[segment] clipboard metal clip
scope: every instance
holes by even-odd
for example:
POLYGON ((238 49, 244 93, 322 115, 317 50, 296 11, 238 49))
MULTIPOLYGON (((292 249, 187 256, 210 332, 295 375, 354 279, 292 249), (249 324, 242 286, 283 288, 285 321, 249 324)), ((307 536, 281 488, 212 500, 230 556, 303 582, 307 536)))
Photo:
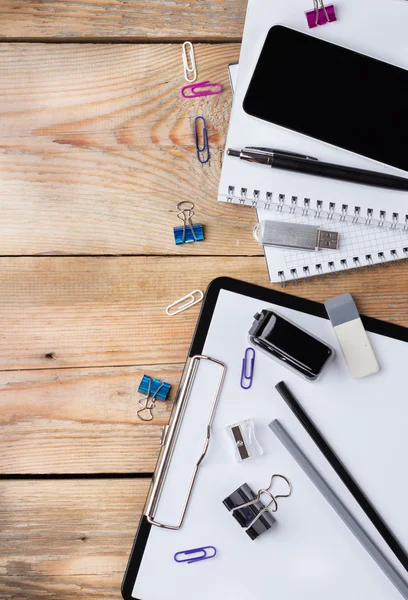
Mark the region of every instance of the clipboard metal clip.
POLYGON ((192 357, 176 398, 173 411, 166 435, 165 442, 160 454, 157 468, 147 502, 145 514, 147 521, 152 525, 162 528, 173 530, 179 530, 183 524, 187 509, 200 466, 206 456, 211 436, 211 429, 225 377, 226 369, 225 363, 205 355, 196 355, 192 357), (206 437, 203 449, 193 469, 193 473, 182 509, 179 521, 176 525, 165 524, 155 520, 158 505, 177 439, 190 395, 200 362, 205 360, 217 364, 220 368, 220 375, 206 428, 206 437))

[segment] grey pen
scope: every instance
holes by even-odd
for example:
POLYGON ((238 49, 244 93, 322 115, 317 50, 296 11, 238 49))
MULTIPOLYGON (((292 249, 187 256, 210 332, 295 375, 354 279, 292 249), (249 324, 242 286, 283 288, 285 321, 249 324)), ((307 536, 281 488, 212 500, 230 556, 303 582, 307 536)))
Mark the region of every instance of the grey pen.
POLYGON ((363 546, 372 558, 405 599, 408 599, 408 585, 389 560, 372 540, 348 509, 333 491, 314 466, 278 420, 274 420, 269 425, 269 427, 298 464, 350 530, 363 546))
POLYGON ((406 178, 373 171, 333 164, 320 161, 316 158, 309 156, 277 149, 250 147, 246 147, 240 151, 231 149, 227 149, 227 155, 236 157, 246 161, 252 162, 278 169, 287 170, 304 174, 354 183, 383 188, 392 189, 399 191, 408 191, 408 179, 406 178))

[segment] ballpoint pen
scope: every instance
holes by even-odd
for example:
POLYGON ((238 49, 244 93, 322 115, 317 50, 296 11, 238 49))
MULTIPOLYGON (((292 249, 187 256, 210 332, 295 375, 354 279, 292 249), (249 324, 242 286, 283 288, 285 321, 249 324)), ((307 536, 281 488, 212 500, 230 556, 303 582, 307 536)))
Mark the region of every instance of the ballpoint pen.
POLYGON ((265 165, 273 168, 287 170, 305 174, 372 186, 397 190, 402 191, 408 191, 408 179, 402 177, 361 169, 328 163, 320 161, 316 158, 287 151, 266 148, 250 147, 246 147, 240 151, 229 149, 227 151, 227 155, 234 156, 247 161, 265 165))

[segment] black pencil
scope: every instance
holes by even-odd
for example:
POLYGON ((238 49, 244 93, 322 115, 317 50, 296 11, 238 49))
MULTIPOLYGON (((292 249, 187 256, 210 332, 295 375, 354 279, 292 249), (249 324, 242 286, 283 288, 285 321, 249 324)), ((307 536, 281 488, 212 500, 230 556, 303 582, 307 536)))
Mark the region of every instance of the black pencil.
POLYGON ((284 382, 280 382, 275 386, 277 390, 308 433, 327 460, 380 534, 407 572, 408 570, 408 556, 405 550, 379 514, 356 482, 339 459, 288 388, 284 382))

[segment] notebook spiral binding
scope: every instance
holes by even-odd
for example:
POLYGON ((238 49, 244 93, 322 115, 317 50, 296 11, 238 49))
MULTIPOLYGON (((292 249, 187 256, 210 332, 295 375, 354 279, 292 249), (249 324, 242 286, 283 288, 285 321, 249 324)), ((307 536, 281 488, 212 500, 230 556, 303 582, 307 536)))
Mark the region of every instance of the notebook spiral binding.
POLYGON ((336 203, 330 201, 325 209, 324 202, 316 199, 314 207, 310 198, 303 198, 303 202, 296 196, 292 196, 288 202, 285 194, 278 194, 275 202, 273 192, 265 192, 265 199, 262 199, 260 190, 253 190, 252 198, 248 197, 248 188, 240 188, 240 195, 235 195, 235 186, 228 186, 228 194, 222 195, 226 200, 226 202, 249 206, 253 208, 275 209, 279 212, 287 213, 300 216, 305 216, 310 215, 316 218, 326 218, 330 220, 346 221, 355 224, 359 224, 370 225, 379 227, 388 226, 392 229, 396 229, 404 231, 408 233, 408 212, 401 220, 399 213, 392 213, 392 219, 388 221, 386 211, 380 210, 378 215, 374 215, 374 210, 369 208, 366 215, 362 215, 360 207, 356 206, 350 207, 346 204, 341 204, 341 211, 336 210, 336 203))
MULTIPOLYGON (((332 277, 336 275, 340 272, 346 275, 352 269, 360 268, 364 266, 368 269, 373 267, 376 264, 383 268, 389 263, 394 263, 401 260, 408 262, 408 246, 402 249, 404 256, 400 256, 397 250, 390 250, 388 259, 385 252, 377 252, 377 260, 375 264, 373 254, 366 254, 362 263, 359 256, 353 257, 353 264, 349 266, 347 259, 340 259, 341 270, 337 269, 333 260, 327 263, 328 274, 332 277)), ((294 284, 298 284, 299 278, 298 269, 290 269, 288 278, 284 271, 278 271, 278 275, 281 287, 285 287, 289 281, 294 284)), ((307 279, 314 277, 321 279, 325 274, 322 262, 314 265, 315 272, 312 272, 308 266, 303 267, 303 271, 302 278, 307 279)))
MULTIPOLYGON (((368 226, 383 227, 407 232, 407 246, 402 248, 403 256, 399 255, 397 249, 389 250, 389 256, 384 252, 378 252, 376 257, 369 253, 361 258, 357 256, 353 258, 353 265, 348 264, 347 259, 340 259, 340 269, 336 268, 335 264, 332 260, 325 265, 317 263, 314 267, 315 272, 311 272, 308 266, 303 267, 302 278, 308 279, 312 277, 322 278, 325 273, 324 266, 331 277, 335 275, 340 271, 346 274, 351 268, 359 268, 363 266, 370 268, 377 264, 384 268, 388 262, 392 263, 403 259, 408 263, 408 214, 403 215, 403 220, 398 213, 392 212, 392 220, 387 220, 386 211, 380 210, 378 215, 374 215, 374 210, 369 208, 366 214, 362 216, 360 206, 349 207, 346 203, 341 205, 341 211, 336 211, 336 203, 330 201, 326 209, 322 200, 316 200, 314 207, 310 198, 303 198, 303 202, 296 196, 291 196, 288 203, 285 194, 277 194, 277 201, 274 200, 275 195, 270 191, 265 192, 265 198, 262 200, 260 190, 253 190, 252 198, 248 196, 248 188, 241 188, 238 196, 235 192, 235 186, 228 186, 228 194, 222 195, 228 203, 233 203, 254 208, 262 208, 299 216, 313 216, 317 219, 324 219, 368 226)), ((278 271, 278 277, 283 288, 289 281, 297 285, 299 278, 298 269, 290 269, 288 276, 284 271, 278 271)))

